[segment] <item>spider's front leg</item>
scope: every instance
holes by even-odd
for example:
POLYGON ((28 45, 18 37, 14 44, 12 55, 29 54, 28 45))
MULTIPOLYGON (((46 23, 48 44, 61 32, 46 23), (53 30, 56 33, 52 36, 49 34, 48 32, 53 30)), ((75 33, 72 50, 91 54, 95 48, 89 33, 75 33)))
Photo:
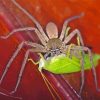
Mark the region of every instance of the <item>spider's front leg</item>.
POLYGON ((68 44, 68 43, 76 34, 79 38, 80 42, 83 47, 84 45, 84 44, 80 31, 77 29, 76 29, 70 33, 64 40, 64 42, 63 40, 64 44, 68 44))
POLYGON ((34 24, 35 22, 35 24, 38 29, 41 34, 42 32, 42 35, 47 42, 49 40, 42 27, 36 19, 26 10, 21 6, 20 7, 20 3, 19 5, 16 0, 11 0, 15 6, 17 6, 22 12, 28 16, 28 19, 29 17, 34 24))
POLYGON ((21 28, 15 29, 9 33, 7 34, 9 35, 4 36, 0 36, 1 39, 6 39, 10 37, 17 32, 32 31, 34 31, 37 35, 39 39, 43 45, 46 45, 46 41, 44 37, 42 35, 37 28, 31 27, 23 27, 25 28, 21 28))
POLYGON ((81 13, 81 14, 74 16, 71 17, 66 20, 65 21, 63 25, 61 34, 59 38, 62 40, 64 39, 66 33, 66 29, 68 29, 67 26, 68 28, 68 23, 73 20, 77 19, 83 16, 84 14, 85 13, 81 13))

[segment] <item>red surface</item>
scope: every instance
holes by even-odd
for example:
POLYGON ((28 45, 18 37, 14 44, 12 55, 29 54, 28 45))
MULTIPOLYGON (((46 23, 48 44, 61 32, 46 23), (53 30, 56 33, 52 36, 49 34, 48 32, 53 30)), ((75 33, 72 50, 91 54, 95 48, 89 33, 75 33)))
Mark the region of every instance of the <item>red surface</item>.
MULTIPOLYGON (((65 19, 71 16, 76 15, 84 11, 85 15, 85 16, 81 18, 70 23, 70 27, 71 26, 73 30, 76 28, 80 30, 84 40, 85 45, 87 46, 91 46, 93 51, 93 52, 98 53, 100 54, 100 45, 99 47, 100 41, 100 32, 99 34, 100 28, 100 14, 99 7, 100 1, 98 0, 80 0, 82 1, 76 0, 27 0, 16 0, 26 9, 40 22, 44 29, 48 21, 52 21, 56 23, 59 28, 59 31, 61 31, 62 26, 65 19)), ((16 94, 16 95, 20 96, 24 98, 24 100, 37 100, 50 98, 51 100, 52 98, 46 87, 45 89, 45 83, 44 85, 43 80, 37 70, 37 67, 30 63, 27 63, 25 71, 19 88, 16 94)), ((14 6, 10 0, 0 0, 0 3, 2 3, 6 6, 6 10, 3 10, 1 4, 0 7, 0 35, 5 35, 13 29, 15 28, 27 26, 31 26, 33 25, 31 21, 17 8, 14 6), (6 13, 7 14, 9 15, 7 17, 6 13)), ((4 68, 12 54, 18 45, 23 39, 22 37, 27 40, 30 39, 31 41, 31 38, 26 36, 19 37, 18 35, 15 35, 10 38, 6 40, 0 40, 0 75, 1 77, 4 68)), ((15 84, 18 74, 25 52, 26 51, 22 50, 14 62, 11 66, 10 70, 7 74, 7 76, 3 82, 2 87, 9 91, 11 91, 15 85, 15 84)), ((95 85, 94 85, 92 76, 91 71, 87 71, 86 73, 86 77, 85 86, 82 96, 85 100, 100 100, 100 93, 96 92, 95 85)), ((70 83, 77 91, 79 89, 80 79, 79 81, 80 75, 78 72, 77 74, 65 75, 67 81, 68 79, 70 83)), ((96 67, 99 85, 100 88, 100 64, 96 67)), ((33 41, 35 41, 39 42, 35 36, 32 37, 34 37, 33 41)), ((1 100, 11 100, 8 98, 3 97, 1 98, 5 98, 1 100)))

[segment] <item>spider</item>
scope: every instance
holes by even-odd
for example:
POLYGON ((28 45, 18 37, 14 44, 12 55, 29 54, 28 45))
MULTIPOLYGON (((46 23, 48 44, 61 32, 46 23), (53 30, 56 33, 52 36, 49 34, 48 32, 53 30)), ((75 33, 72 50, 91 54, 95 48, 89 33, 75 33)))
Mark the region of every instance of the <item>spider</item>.
MULTIPOLYGON (((8 71, 10 66, 15 58, 23 47, 25 45, 32 47, 26 51, 24 59, 22 63, 22 67, 21 67, 17 82, 15 87, 13 91, 11 91, 11 94, 15 93, 17 90, 21 80, 25 67, 25 65, 28 59, 30 53, 33 52, 44 54, 43 56, 46 60, 50 55, 50 57, 54 57, 54 56, 62 54, 66 54, 66 51, 67 53, 69 47, 72 52, 75 51, 79 50, 82 51, 81 64, 81 81, 82 79, 81 83, 80 92, 79 94, 81 94, 84 84, 84 52, 87 51, 89 55, 91 64, 92 64, 92 68, 95 81, 96 87, 97 90, 98 88, 97 83, 96 72, 93 63, 92 55, 91 50, 87 47, 85 47, 83 41, 80 31, 77 29, 73 30, 67 37, 66 34, 69 30, 68 23, 71 21, 81 17, 84 14, 82 14, 75 16, 72 17, 66 20, 65 21, 63 25, 61 33, 59 37, 58 36, 58 30, 56 24, 52 22, 49 22, 46 26, 46 34, 39 23, 34 17, 30 15, 30 13, 20 6, 15 0, 11 0, 13 3, 14 4, 21 10, 31 19, 34 24, 35 22, 36 27, 28 27, 15 29, 7 35, 5 36, 1 36, 0 38, 5 39, 6 39, 13 35, 14 33, 24 31, 34 31, 38 37, 41 42, 41 44, 35 43, 28 41, 24 41, 18 45, 18 47, 14 53, 13 54, 6 66, 4 71, 2 75, 0 80, 0 84, 2 83, 4 78, 6 75, 7 71, 8 71), (76 45, 72 47, 71 48, 68 44, 70 41, 76 34, 79 39, 81 44, 82 45, 76 45)), ((73 52, 72 54, 74 54, 73 52)))

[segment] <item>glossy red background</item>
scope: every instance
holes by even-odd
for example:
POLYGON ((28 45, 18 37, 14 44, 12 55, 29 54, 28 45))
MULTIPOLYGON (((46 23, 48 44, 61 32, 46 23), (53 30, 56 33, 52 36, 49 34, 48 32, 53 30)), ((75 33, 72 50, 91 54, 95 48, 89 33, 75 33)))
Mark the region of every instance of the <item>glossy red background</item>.
MULTIPOLYGON (((79 14, 83 11, 85 13, 84 17, 81 18, 70 23, 70 25, 73 31, 76 27, 80 30, 84 40, 85 45, 88 46, 92 47, 93 52, 98 53, 100 54, 100 27, 100 12, 99 7, 100 1, 98 0, 80 0, 82 1, 76 0, 16 0, 26 9, 40 22, 44 29, 48 21, 52 21, 56 23, 59 29, 60 32, 65 19, 71 16, 79 14)), ((37 70, 37 67, 30 67, 33 66, 31 63, 27 63, 27 66, 25 70, 21 84, 16 94, 16 95, 24 97, 25 100, 30 100, 37 99, 37 100, 49 98, 52 99, 47 89, 45 86, 41 77, 37 70)), ((27 26, 31 26, 33 25, 31 21, 17 8, 14 6, 10 0, 0 0, 0 3, 2 3, 7 6, 5 7, 6 9, 4 13, 3 11, 5 10, 0 9, 0 16, 1 14, 0 21, 0 35, 5 35, 13 29, 15 28, 27 26), (3 20, 9 18, 5 15, 7 11, 9 12, 9 16, 12 16, 10 20, 12 22, 8 22, 8 20, 3 20), (13 19, 13 16, 17 18, 13 19), (20 24, 17 23, 19 22, 20 24)), ((12 54, 18 45, 22 41, 22 37, 20 37, 20 38, 16 35, 6 40, 0 40, 0 75, 2 75, 3 69, 4 67, 7 63, 12 54)), ((11 91, 15 85, 16 80, 18 75, 19 69, 21 65, 24 56, 25 50, 24 52, 25 49, 20 52, 20 53, 14 62, 11 66, 11 68, 7 75, 2 85, 2 87, 3 87, 8 90, 11 91)), ((100 98, 100 93, 96 92, 95 87, 92 76, 91 71, 86 71, 85 78, 86 76, 85 86, 82 97, 83 95, 84 100, 99 100, 100 98)), ((69 79, 69 83, 77 90, 79 89, 80 79, 80 73, 75 73, 77 74, 65 75, 67 81, 69 79)), ((100 62, 96 69, 97 71, 98 80, 99 86, 100 87, 100 62)), ((35 37, 34 40, 35 41, 39 42, 35 37)), ((10 100, 10 98, 8 98, 2 97, 6 99, 5 100, 9 99, 10 100)), ((23 37, 27 40, 29 38, 25 37, 23 37)))

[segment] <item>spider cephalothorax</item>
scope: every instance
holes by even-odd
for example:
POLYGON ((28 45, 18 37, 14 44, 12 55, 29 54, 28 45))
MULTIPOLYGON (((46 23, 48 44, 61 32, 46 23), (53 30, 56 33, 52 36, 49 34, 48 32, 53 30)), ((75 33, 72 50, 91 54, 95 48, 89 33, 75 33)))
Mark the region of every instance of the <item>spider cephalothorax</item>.
POLYGON ((60 50, 62 46, 62 44, 63 44, 61 40, 57 38, 52 38, 54 39, 50 39, 47 43, 47 46, 48 50, 52 50, 50 51, 54 50, 54 52, 57 48, 58 49, 60 50))
POLYGON ((47 43, 46 47, 47 47, 48 52, 50 52, 52 57, 56 55, 58 55, 63 52, 61 52, 62 44, 63 44, 61 40, 57 38, 52 38, 54 39, 50 39, 47 43))

